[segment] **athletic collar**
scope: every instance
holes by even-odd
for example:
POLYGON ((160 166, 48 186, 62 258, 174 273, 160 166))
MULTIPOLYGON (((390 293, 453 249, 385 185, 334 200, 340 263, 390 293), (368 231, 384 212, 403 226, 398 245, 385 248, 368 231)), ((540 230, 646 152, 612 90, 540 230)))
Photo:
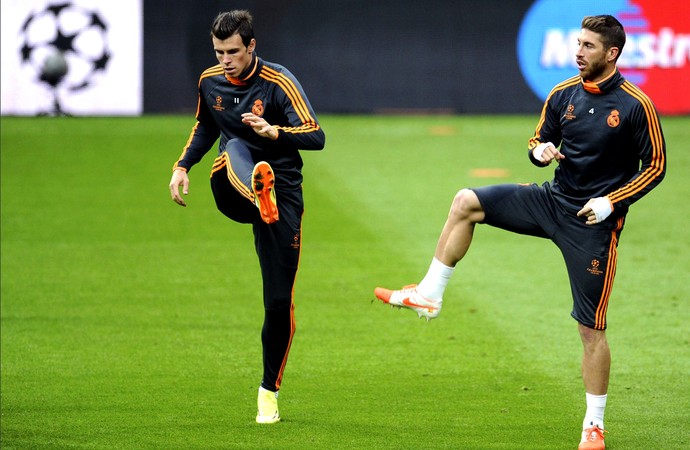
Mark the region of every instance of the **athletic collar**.
POLYGON ((246 85, 259 71, 261 61, 259 57, 254 52, 252 55, 252 61, 247 69, 243 72, 237 78, 226 76, 226 79, 231 83, 235 85, 246 85))
POLYGON ((621 74, 618 71, 616 66, 614 69, 607 77, 602 80, 598 82, 593 82, 587 81, 581 78, 581 82, 584 89, 588 92, 595 94, 600 94, 605 93, 619 86, 624 80, 621 74))

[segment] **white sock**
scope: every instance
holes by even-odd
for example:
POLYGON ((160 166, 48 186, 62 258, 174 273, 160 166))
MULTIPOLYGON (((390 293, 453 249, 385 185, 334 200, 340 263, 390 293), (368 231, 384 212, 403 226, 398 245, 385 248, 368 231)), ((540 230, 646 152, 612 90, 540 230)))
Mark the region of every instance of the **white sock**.
POLYGON ((586 401, 587 407, 585 417, 583 423, 583 429, 589 428, 595 425, 604 430, 604 412, 608 395, 595 395, 586 393, 586 401))
POLYGON ((417 289, 424 297, 433 300, 441 300, 446 287, 454 271, 454 267, 447 266, 435 258, 433 258, 427 273, 423 280, 418 284, 417 289))
POLYGON ((275 397, 278 398, 279 392, 280 391, 274 391, 276 392, 270 391, 266 389, 261 386, 259 386, 259 393, 264 392, 270 392, 274 393, 275 397))

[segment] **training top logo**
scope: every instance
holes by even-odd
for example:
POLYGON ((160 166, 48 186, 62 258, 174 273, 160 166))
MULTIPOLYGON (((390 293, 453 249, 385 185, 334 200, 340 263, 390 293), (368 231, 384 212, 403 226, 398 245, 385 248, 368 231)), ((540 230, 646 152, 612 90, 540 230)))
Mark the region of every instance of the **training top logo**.
POLYGON ((579 73, 574 62, 582 17, 589 15, 609 14, 616 17, 623 25, 626 31, 626 43, 617 65, 625 78, 637 85, 650 97, 661 114, 690 114, 690 49, 690 10, 682 0, 537 0, 531 6, 522 21, 517 40, 517 54, 521 70, 528 85, 539 98, 544 100, 555 85, 579 73))
POLYGON ((259 117, 263 116, 264 110, 263 100, 258 99, 256 100, 255 100, 251 110, 252 113, 259 117))
POLYGON ((223 98, 220 96, 216 96, 215 100, 216 102, 213 106, 214 110, 219 111, 224 111, 225 109, 222 103, 223 103, 223 98))
POLYGON ((617 127, 620 123, 619 111, 614 109, 611 112, 607 119, 607 124, 612 128, 613 128, 617 127))

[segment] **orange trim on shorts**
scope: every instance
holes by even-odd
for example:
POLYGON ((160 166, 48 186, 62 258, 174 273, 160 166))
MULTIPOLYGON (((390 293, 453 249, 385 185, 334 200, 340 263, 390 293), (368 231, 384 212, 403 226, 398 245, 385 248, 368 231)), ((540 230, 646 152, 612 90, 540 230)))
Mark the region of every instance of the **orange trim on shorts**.
POLYGON ((612 232, 608 255, 608 260, 605 275, 605 281, 602 294, 595 315, 595 322, 594 329, 601 330, 606 329, 606 316, 609 300, 612 290, 617 264, 617 253, 618 233, 622 228, 625 219, 622 217, 617 220, 616 225, 612 232))

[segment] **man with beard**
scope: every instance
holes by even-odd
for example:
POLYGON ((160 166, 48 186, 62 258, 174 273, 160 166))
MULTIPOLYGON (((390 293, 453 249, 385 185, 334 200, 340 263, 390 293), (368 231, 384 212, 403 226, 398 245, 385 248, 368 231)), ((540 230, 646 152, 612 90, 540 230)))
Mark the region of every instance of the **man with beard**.
POLYGON ((576 320, 583 347, 582 374, 586 395, 586 409, 579 449, 604 449, 604 417, 610 369, 610 352, 606 337, 606 314, 617 264, 617 246, 629 207, 661 182, 666 171, 665 142, 656 110, 649 98, 637 87, 622 77, 616 64, 625 43, 625 31, 618 20, 608 15, 585 17, 582 22, 576 57, 579 74, 555 86, 546 100, 534 135, 529 141, 529 160, 541 168, 557 162, 553 181, 542 184, 505 184, 460 190, 455 196, 427 274, 418 285, 410 285, 398 290, 375 288, 375 295, 385 303, 413 310, 428 320, 439 316, 444 291, 457 263, 464 257, 471 243, 475 224, 482 223, 522 234, 550 239, 561 249, 569 276, 573 300, 572 317, 576 320))

